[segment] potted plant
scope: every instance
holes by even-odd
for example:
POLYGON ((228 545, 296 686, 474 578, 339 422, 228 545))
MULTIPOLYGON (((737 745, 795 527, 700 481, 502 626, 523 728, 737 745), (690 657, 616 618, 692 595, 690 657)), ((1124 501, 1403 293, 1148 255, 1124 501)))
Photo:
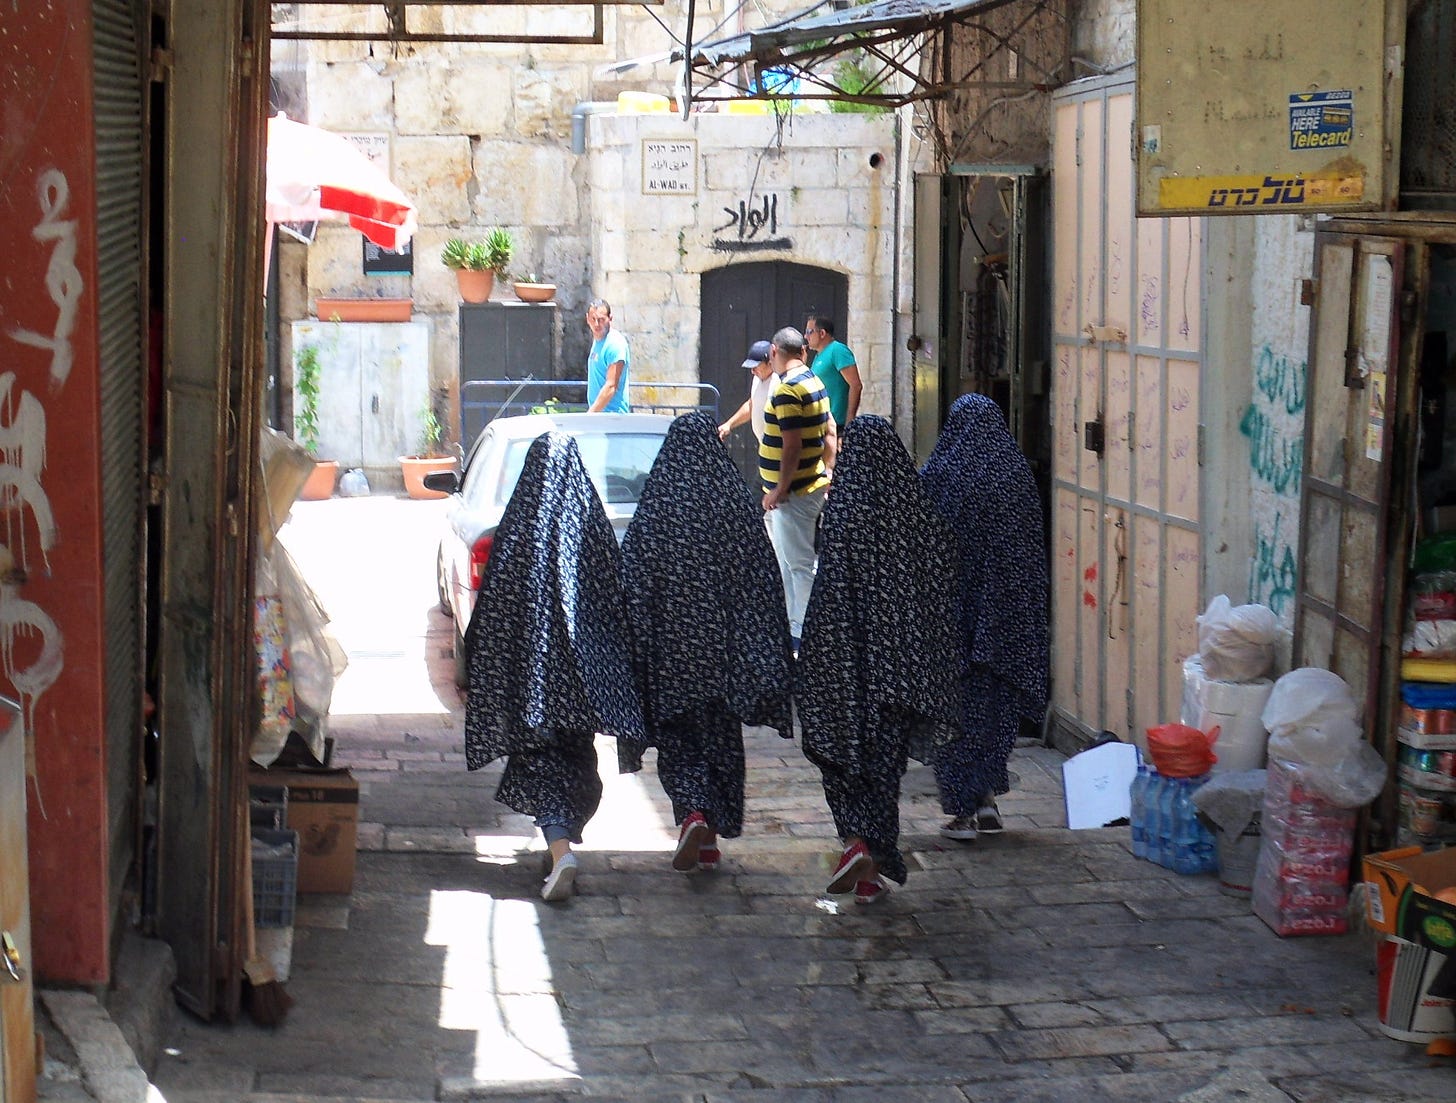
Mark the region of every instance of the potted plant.
POLYGON ((315 460, 315 466, 298 495, 303 500, 324 500, 332 496, 339 469, 338 461, 316 459, 319 440, 319 396, 322 368, 317 345, 305 345, 295 351, 294 366, 294 392, 296 405, 294 419, 295 438, 315 460))
POLYGON ((513 282, 514 292, 521 301, 534 303, 547 302, 554 298, 556 284, 533 272, 528 272, 513 282))
POLYGON ((441 261, 446 267, 455 270, 462 300, 471 303, 485 302, 489 299, 498 273, 503 273, 509 264, 514 251, 514 239, 508 231, 500 227, 491 227, 483 240, 469 241, 459 237, 449 239, 442 248, 441 261))
POLYGON ((423 479, 426 475, 434 472, 455 470, 456 460, 445 448, 444 429, 437 413, 437 407, 443 404, 444 391, 437 391, 421 412, 421 435, 417 454, 399 457, 405 489, 411 499, 435 499, 447 497, 444 492, 425 488, 423 479))

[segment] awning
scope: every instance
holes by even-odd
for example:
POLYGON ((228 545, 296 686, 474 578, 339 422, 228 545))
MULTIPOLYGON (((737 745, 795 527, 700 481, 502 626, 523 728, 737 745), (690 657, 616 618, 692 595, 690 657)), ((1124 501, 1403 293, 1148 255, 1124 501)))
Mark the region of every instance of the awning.
MULTIPOLYGON (((696 101, 741 98, 849 101, 890 107, 943 96, 977 77, 976 72, 927 74, 919 56, 927 36, 943 34, 955 26, 971 23, 996 10, 1018 3, 1026 9, 1025 18, 1010 25, 1008 39, 1042 12, 1045 4, 1036 0, 873 0, 862 5, 826 10, 823 3, 766 27, 691 45, 691 98, 696 101), (856 50, 858 62, 850 73, 839 63, 848 52, 856 50)), ((1006 94, 1047 89, 1054 76, 1032 72, 1019 80, 996 82, 1006 94)), ((671 60, 681 64, 688 51, 675 49, 671 60)))

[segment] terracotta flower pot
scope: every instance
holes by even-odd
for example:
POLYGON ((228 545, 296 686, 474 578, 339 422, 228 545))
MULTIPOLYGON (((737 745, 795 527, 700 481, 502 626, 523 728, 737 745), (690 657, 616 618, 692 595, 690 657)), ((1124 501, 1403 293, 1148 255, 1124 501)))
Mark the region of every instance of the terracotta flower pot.
POLYGON ((412 313, 412 299, 357 299, 320 297, 315 301, 315 315, 322 321, 357 322, 394 322, 409 321, 412 313))
POLYGON ((461 298, 467 303, 482 303, 489 299, 494 286, 495 274, 494 270, 478 270, 461 268, 455 270, 461 298))
POLYGON ((514 286, 514 292, 521 301, 534 303, 547 302, 554 298, 556 287, 555 283, 538 283, 516 282, 514 286))
POLYGON ((446 493, 426 488, 423 483, 424 476, 433 472, 452 471, 456 469, 456 459, 450 456, 436 457, 412 456, 401 456, 399 458, 405 489, 411 499, 438 499, 448 497, 446 493))
POLYGON ((315 461, 315 467, 306 480, 298 496, 300 500, 325 500, 332 497, 339 472, 338 461, 326 460, 315 461))

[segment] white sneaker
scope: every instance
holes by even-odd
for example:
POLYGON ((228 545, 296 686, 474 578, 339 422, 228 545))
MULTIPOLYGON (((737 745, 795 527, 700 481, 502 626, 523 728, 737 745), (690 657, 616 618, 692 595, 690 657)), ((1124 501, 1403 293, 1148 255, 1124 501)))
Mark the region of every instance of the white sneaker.
POLYGON ((559 902, 568 899, 573 891, 575 877, 578 867, 578 861, 573 853, 569 852, 555 862, 550 874, 545 881, 541 894, 543 900, 549 902, 559 902))
POLYGON ((974 841, 978 836, 978 830, 975 816, 970 815, 956 817, 950 820, 939 829, 939 834, 946 838, 961 841, 974 841))

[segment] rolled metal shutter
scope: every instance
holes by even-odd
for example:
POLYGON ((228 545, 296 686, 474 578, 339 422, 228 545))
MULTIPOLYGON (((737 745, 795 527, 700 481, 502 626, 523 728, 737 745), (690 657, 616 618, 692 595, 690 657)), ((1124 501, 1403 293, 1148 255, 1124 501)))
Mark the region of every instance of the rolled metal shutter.
POLYGON ((95 0, 93 7, 94 123, 96 146, 96 223, 100 368, 100 444, 103 505, 104 590, 106 636, 105 703, 112 900, 115 907, 135 853, 138 815, 137 794, 141 734, 143 673, 145 480, 143 408, 147 384, 143 223, 145 201, 142 33, 147 5, 127 0, 95 0))

